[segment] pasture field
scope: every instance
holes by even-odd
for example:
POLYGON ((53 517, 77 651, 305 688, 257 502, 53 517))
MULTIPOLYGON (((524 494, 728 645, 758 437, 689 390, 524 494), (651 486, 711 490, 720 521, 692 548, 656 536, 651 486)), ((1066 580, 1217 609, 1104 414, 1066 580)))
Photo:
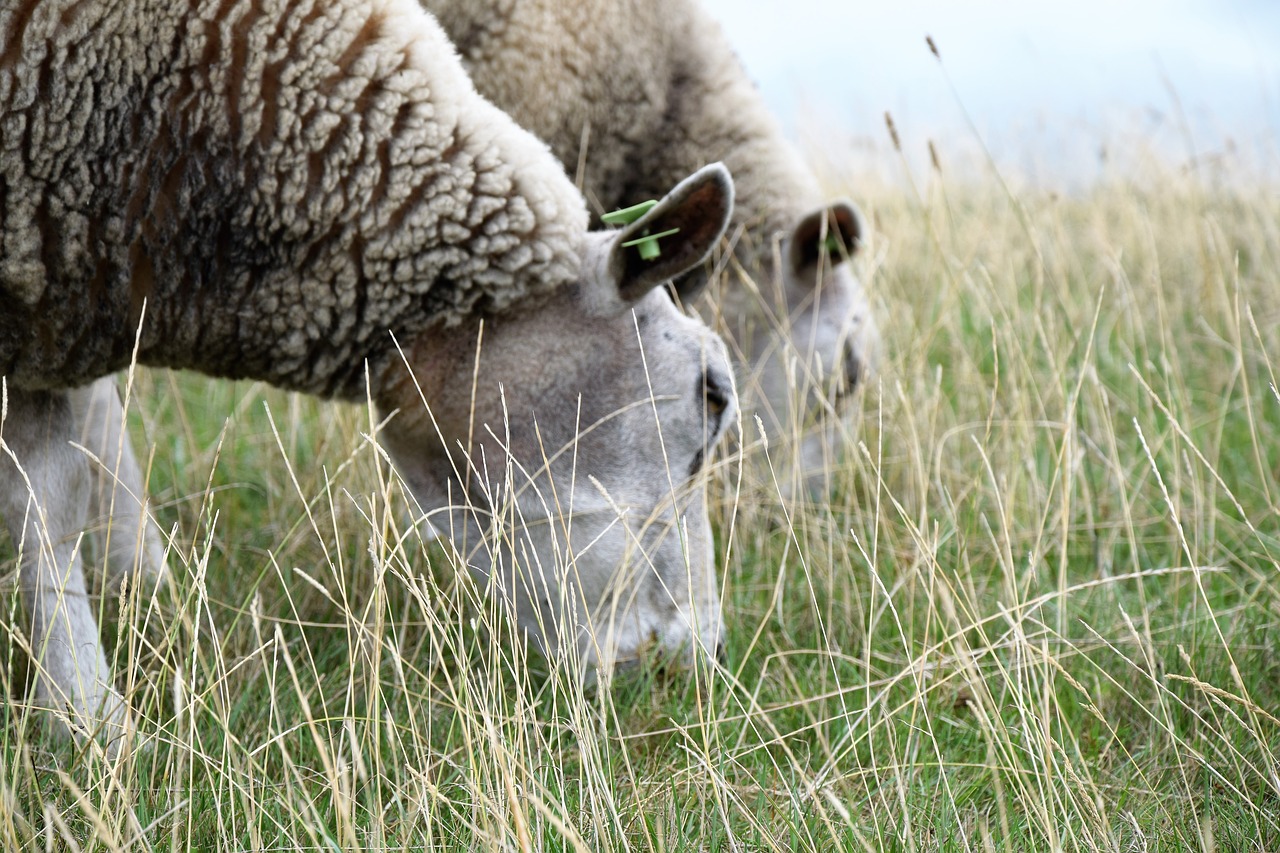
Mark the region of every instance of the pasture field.
MULTIPOLYGON (((829 498, 788 500, 787 436, 762 437, 750 416, 716 468, 710 487, 728 626, 725 664, 693 676, 650 667, 621 674, 609 688, 583 687, 525 649, 491 600, 413 529, 403 490, 367 440, 377 424, 366 411, 193 376, 138 371, 129 392, 136 440, 149 439, 158 518, 172 533, 171 578, 156 596, 105 597, 101 609, 115 673, 138 713, 143 746, 117 764, 51 739, 13 703, 0 707, 0 848, 19 850, 957 850, 1280 850, 1280 194, 1273 185, 1154 165, 1066 195, 932 172, 909 181, 833 181, 832 191, 858 199, 874 229, 859 262, 884 331, 884 361, 829 472, 829 498)), ((6 627, 3 689, 21 696, 25 667, 6 627)), ((12 546, 3 544, 4 625, 16 625, 12 546)))

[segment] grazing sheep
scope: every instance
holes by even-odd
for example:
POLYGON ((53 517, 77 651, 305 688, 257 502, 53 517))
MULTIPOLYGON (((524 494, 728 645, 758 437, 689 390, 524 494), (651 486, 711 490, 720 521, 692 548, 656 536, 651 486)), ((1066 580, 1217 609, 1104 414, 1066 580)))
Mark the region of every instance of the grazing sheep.
MULTIPOLYGON (((553 655, 576 649, 584 662, 607 668, 651 645, 688 654, 717 646, 721 616, 699 468, 737 414, 725 347, 703 324, 680 313, 659 284, 700 265, 725 232, 733 189, 721 165, 700 170, 635 223, 619 231, 589 235, 584 201, 545 146, 476 94, 441 30, 413 0, 248 0, 237 2, 18 0, 0 8, 0 366, 5 401, 0 430, 0 510, 18 546, 38 704, 69 711, 71 724, 124 726, 128 708, 113 688, 86 592, 76 539, 89 517, 96 466, 69 443, 87 428, 106 469, 125 456, 115 389, 97 379, 131 362, 263 380, 286 389, 374 404, 390 418, 379 437, 415 498, 455 543, 477 575, 513 602, 518 622, 553 655), (675 229, 653 262, 623 244, 641 234, 675 229)), ((159 564, 136 527, 116 563, 159 564)), ((128 452, 120 479, 137 486, 142 478, 128 452)))
MULTIPOLYGON (((551 146, 570 174, 579 176, 587 196, 606 210, 648 197, 703 163, 721 159, 735 175, 736 203, 731 233, 739 233, 735 258, 759 295, 733 270, 740 284, 724 286, 717 299, 722 331, 749 366, 752 381, 743 382, 744 408, 758 410, 775 437, 795 435, 849 393, 875 360, 879 338, 862 289, 846 261, 861 244, 865 229, 856 208, 844 201, 826 205, 815 177, 787 142, 715 22, 692 0, 422 0, 454 41, 478 90, 551 146)), ((830 435, 819 430, 804 440, 801 464, 811 474, 831 457, 825 445, 830 435)))

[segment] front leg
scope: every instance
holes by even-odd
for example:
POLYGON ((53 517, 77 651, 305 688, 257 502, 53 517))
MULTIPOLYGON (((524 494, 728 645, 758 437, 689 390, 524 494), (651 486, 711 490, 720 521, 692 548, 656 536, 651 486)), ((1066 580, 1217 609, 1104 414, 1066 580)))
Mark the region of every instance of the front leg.
POLYGON ((64 712, 71 728, 98 732, 112 749, 117 748, 128 725, 126 704, 114 688, 86 590, 79 547, 90 505, 90 466, 82 453, 71 446, 76 426, 67 395, 61 392, 30 392, 7 389, 7 415, 0 424, 0 510, 20 554, 19 583, 31 628, 29 638, 35 670, 35 700, 44 707, 64 712))
POLYGON ((105 541, 107 564, 112 580, 119 581, 130 574, 148 586, 154 586, 162 579, 165 567, 165 556, 157 527, 150 514, 142 469, 137 460, 125 429, 126 419, 114 377, 106 376, 85 387, 68 392, 71 408, 77 423, 80 443, 97 459, 89 463, 89 529, 105 541))

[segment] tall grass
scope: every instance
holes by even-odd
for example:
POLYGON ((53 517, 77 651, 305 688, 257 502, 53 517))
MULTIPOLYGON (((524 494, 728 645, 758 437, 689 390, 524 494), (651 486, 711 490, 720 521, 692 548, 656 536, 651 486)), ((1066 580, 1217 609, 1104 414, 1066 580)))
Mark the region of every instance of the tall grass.
MULTIPOLYGON (((728 629, 726 663, 702 679, 647 668, 622 674, 609 688, 584 687, 526 650, 497 605, 411 524, 411 504, 370 440, 377 426, 366 411, 168 373, 141 374, 134 435, 152 439, 150 484, 171 537, 171 580, 155 597, 131 591, 102 603, 104 634, 140 722, 140 748, 119 761, 46 738, 16 703, 0 710, 0 842, 6 849, 1019 850, 1272 850, 1280 848, 1280 390, 1280 195, 1270 186, 1216 189, 1200 176, 1155 166, 1068 197, 931 173, 908 188, 863 182, 829 188, 857 198, 875 227, 860 262, 885 335, 885 358, 832 467, 829 500, 782 499, 789 437, 762 437, 748 413, 740 436, 749 458, 722 460, 712 489, 728 629)), ((9 695, 22 695, 20 655, 6 653, 9 695)))

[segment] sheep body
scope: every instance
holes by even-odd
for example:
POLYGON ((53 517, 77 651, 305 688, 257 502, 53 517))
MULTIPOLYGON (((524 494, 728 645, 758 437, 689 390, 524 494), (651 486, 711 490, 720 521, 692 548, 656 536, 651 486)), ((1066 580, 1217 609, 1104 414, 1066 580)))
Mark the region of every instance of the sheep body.
POLYGON ((0 249, 0 371, 29 388, 80 383, 128 363, 140 320, 139 360, 227 376, 251 376, 296 390, 343 396, 359 395, 365 360, 386 361, 392 331, 402 338, 430 324, 452 324, 478 310, 498 312, 574 279, 585 220, 584 203, 541 146, 475 93, 446 40, 428 17, 380 0, 256 0, 231 4, 87 3, 70 0, 23 0, 1 27, 0 101, 4 101, 0 249))

